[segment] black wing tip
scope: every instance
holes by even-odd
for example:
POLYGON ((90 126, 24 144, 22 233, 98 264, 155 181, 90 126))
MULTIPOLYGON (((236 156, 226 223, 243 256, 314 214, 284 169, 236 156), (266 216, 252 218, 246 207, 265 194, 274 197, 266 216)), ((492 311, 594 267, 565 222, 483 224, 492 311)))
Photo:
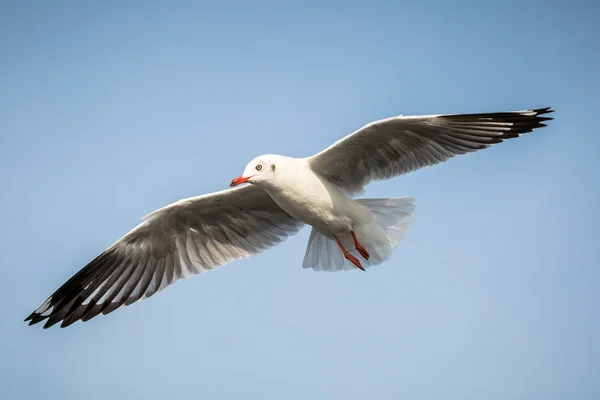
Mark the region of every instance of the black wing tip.
POLYGON ((119 302, 114 303, 114 302, 98 305, 94 302, 90 307, 86 306, 82 309, 77 308, 65 313, 58 313, 52 312, 47 315, 44 315, 36 310, 26 318, 25 317, 24 322, 28 322, 28 327, 44 321, 43 329, 47 329, 59 323, 60 323, 60 328, 65 328, 79 321, 85 322, 99 315, 105 315, 111 313, 122 306, 119 302), (74 314, 77 309, 79 309, 78 313, 74 314))
POLYGON ((25 320, 24 318, 24 322, 28 322, 28 326, 36 325, 37 324, 46 320, 47 320, 43 327, 43 329, 47 329, 59 322, 61 321, 59 320, 54 320, 50 318, 53 314, 47 315, 45 316, 38 312, 33 312, 33 313, 29 315, 25 320))
POLYGON ((45 324, 44 323, 43 329, 47 329, 53 326, 61 320, 52 321, 54 320, 48 319, 45 324))
POLYGON ((551 117, 540 117, 540 115, 544 115, 552 113, 556 112, 555 111, 552 107, 543 107, 545 108, 534 109, 529 111, 536 113, 535 114, 535 115, 539 121, 543 121, 552 120, 555 118, 551 117))
POLYGON ((543 114, 555 112, 555 110, 550 106, 546 107, 544 107, 532 110, 539 114, 543 114))
POLYGON ((554 118, 546 115, 554 112, 555 110, 550 107, 542 107, 544 108, 533 109, 517 112, 513 112, 511 116, 506 116, 500 117, 506 121, 513 123, 512 128, 499 138, 503 140, 519 137, 524 134, 532 132, 537 129, 548 126, 545 122, 553 120, 554 118))
POLYGON ((46 320, 43 328, 47 329, 60 322, 62 328, 66 327, 81 319, 88 307, 82 303, 91 292, 95 289, 105 276, 107 271, 104 266, 114 258, 116 253, 113 251, 107 250, 93 260, 64 284, 26 319, 25 322, 29 321, 29 325, 33 325, 46 320), (95 285, 90 285, 91 281, 95 285))
POLYGON ((41 314, 37 312, 34 312, 28 316, 24 321, 24 322, 28 322, 28 326, 31 326, 39 323, 47 319, 48 317, 41 314))
POLYGON ((60 321, 54 321, 48 318, 51 316, 45 316, 37 312, 34 312, 25 319, 24 322, 28 322, 28 326, 36 325, 37 324, 46 320, 47 320, 45 324, 43 325, 43 329, 47 329, 54 325, 60 321))
POLYGON ((539 122, 551 120, 555 118, 546 115, 556 111, 550 107, 542 107, 544 108, 528 109, 524 109, 517 111, 491 112, 483 113, 461 114, 447 114, 438 116, 441 118, 457 121, 463 120, 466 118, 488 118, 504 120, 507 122, 525 122, 525 120, 533 120, 539 122), (516 121, 516 119, 520 119, 520 121, 516 121))
MULTIPOLYGON (((471 134, 485 138, 484 147, 509 139, 520 137, 522 135, 547 126, 545 122, 555 119, 548 115, 555 111, 550 107, 542 107, 544 108, 524 109, 517 111, 499 112, 472 114, 455 114, 441 116, 441 118, 449 120, 449 126, 458 129, 458 134, 463 129, 477 127, 477 132, 471 134), (492 126, 486 126, 489 122, 506 123, 502 131, 492 126)), ((472 141, 473 136, 469 137, 472 141)))
POLYGON ((530 122, 531 124, 530 129, 526 132, 530 132, 536 129, 548 126, 545 122, 550 121, 554 119, 553 117, 547 115, 555 112, 555 110, 550 107, 543 107, 545 108, 534 109, 526 111, 526 113, 534 113, 533 116, 523 113, 520 115, 527 116, 535 118, 530 122))

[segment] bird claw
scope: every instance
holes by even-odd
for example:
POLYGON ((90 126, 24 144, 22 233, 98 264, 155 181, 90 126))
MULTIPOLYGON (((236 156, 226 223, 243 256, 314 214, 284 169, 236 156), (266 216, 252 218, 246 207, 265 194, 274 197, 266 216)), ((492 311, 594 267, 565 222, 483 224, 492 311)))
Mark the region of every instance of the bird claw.
POLYGON ((351 233, 354 243, 356 249, 359 253, 364 259, 368 260, 370 256, 367 250, 359 243, 354 231, 351 231, 351 233))
POLYGON ((348 253, 347 255, 346 253, 346 258, 355 265, 355 266, 363 271, 365 271, 365 268, 363 267, 358 259, 352 255, 348 253))
MULTIPOLYGON (((338 237, 334 235, 333 238, 337 243, 345 258, 354 264, 355 266, 363 271, 365 271, 364 267, 361 265, 360 261, 346 250, 343 245, 340 241, 338 237)), ((368 257, 368 252, 367 255, 368 257)))
POLYGON ((370 255, 369 254, 367 250, 363 247, 359 245, 355 247, 357 248, 356 249, 359 253, 364 259, 369 260, 370 255))

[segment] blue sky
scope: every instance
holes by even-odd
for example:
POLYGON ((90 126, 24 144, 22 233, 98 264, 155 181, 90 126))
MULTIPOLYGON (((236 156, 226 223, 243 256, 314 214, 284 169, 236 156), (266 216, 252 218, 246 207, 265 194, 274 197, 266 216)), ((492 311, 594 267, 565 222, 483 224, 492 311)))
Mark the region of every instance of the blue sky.
POLYGON ((600 52, 599 6, 593 2, 298 2, 294 5, 272 2, 22 2, 0 4, 0 270, 2 277, 0 296, 0 397, 4 399, 208 398, 313 399, 597 399, 600 395, 600 291, 598 127, 600 52), (372 120, 399 114, 458 113, 515 110, 549 105, 558 110, 548 128, 487 150, 368 187, 368 197, 415 196, 418 213, 408 237, 390 261, 369 271, 327 274, 300 268, 309 233, 308 228, 275 249, 175 285, 148 300, 64 330, 29 327, 21 321, 69 277, 136 224, 140 216, 180 198, 224 189, 254 156, 267 152, 306 157, 372 120))

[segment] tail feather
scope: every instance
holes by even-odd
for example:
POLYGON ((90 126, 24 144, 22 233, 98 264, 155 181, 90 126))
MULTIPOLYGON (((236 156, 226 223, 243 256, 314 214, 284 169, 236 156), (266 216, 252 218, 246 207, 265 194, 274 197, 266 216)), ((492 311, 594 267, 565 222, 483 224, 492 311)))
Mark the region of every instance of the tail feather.
MULTIPOLYGON (((356 250, 350 233, 337 236, 349 252, 360 260, 362 266, 366 268, 382 263, 390 257, 393 250, 400 245, 408 231, 413 218, 414 206, 412 197, 403 197, 399 198, 369 199, 359 199, 358 202, 370 210, 373 217, 372 221, 353 227, 360 243, 370 254, 369 260, 365 260, 356 250)), ((335 241, 318 232, 313 228, 309 240, 303 263, 303 268, 310 268, 317 271, 325 271, 329 272, 355 270, 355 266, 343 257, 342 253, 335 241)))

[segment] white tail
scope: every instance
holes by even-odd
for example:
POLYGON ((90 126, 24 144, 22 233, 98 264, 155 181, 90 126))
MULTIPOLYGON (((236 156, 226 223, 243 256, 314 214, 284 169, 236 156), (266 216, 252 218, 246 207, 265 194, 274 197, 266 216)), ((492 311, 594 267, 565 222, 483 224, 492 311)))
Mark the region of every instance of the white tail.
MULTIPOLYGON (((368 199, 359 199, 358 202, 370 210, 373 218, 370 222, 355 226, 354 230, 359 242, 370 254, 369 260, 365 260, 356 250, 350 233, 338 237, 346 249, 353 255, 358 258, 364 268, 380 264, 391 256, 393 249, 399 246, 409 229, 415 207, 412 197, 402 197, 400 198, 368 199)), ((336 242, 324 235, 318 232, 313 228, 311 232, 303 263, 303 268, 311 268, 317 271, 326 271, 331 272, 358 269, 352 263, 345 259, 336 242)))

